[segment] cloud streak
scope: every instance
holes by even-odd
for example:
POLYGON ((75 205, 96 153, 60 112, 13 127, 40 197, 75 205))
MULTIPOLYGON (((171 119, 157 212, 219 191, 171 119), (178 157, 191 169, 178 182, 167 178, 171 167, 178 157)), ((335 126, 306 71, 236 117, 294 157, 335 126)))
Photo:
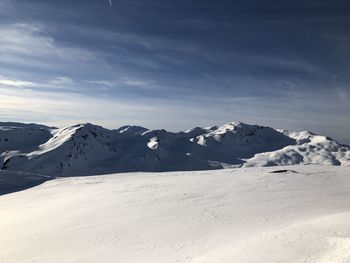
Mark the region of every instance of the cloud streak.
POLYGON ((2 85, 6 86, 19 87, 32 87, 37 85, 37 84, 32 82, 26 81, 15 80, 5 79, 0 79, 0 86, 2 85))

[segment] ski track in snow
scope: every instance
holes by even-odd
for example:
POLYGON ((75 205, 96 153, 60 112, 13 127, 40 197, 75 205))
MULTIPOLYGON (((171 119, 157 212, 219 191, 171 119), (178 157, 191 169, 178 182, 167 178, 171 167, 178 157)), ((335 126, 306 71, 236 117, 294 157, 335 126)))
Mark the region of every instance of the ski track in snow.
POLYGON ((345 263, 350 262, 350 167, 340 167, 316 165, 277 167, 298 172, 269 173, 277 168, 245 168, 210 171, 160 173, 131 173, 84 177, 76 177, 55 179, 27 190, 0 196, 0 263, 24 262, 104 262, 159 263, 177 262, 210 263, 240 262, 247 263, 345 263))

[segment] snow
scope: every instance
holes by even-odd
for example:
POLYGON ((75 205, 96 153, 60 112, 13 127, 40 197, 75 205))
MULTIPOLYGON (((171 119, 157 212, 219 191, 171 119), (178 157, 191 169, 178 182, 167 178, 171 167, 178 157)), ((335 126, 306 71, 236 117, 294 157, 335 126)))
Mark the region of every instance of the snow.
POLYGON ((149 142, 147 144, 148 147, 153 150, 156 150, 158 146, 158 138, 156 137, 152 137, 154 138, 151 138, 149 142))
MULTIPOLYGON (((311 262, 326 263, 339 263, 350 262, 350 166, 299 165, 282 167, 258 167, 204 171, 154 173, 130 173, 83 177, 58 178, 26 190, 0 196, 0 262, 87 262, 162 263, 166 262, 221 263, 229 262, 254 263, 288 262, 293 263, 311 262), (271 173, 278 170, 282 173, 271 173)), ((0 174, 21 180, 22 175, 5 171, 0 174)))
POLYGON ((38 145, 46 141, 51 138, 50 128, 42 128, 41 126, 37 126, 33 124, 29 125, 28 124, 6 123, 0 123, 0 154, 6 151, 29 152, 36 149, 38 145))
POLYGON ((16 171, 54 176, 71 176, 104 174, 108 173, 141 171, 150 172, 179 171, 206 170, 242 166, 249 167, 306 164, 318 164, 344 166, 350 165, 350 147, 339 143, 332 139, 321 135, 317 135, 307 131, 301 132, 290 132, 263 126, 245 124, 241 122, 231 122, 223 125, 205 128, 196 127, 185 132, 170 132, 163 129, 159 130, 149 130, 140 126, 124 126, 116 130, 109 130, 93 124, 80 124, 59 129, 35 124, 0 123, 0 168, 12 171, 16 171))
POLYGON ((52 131, 52 135, 53 137, 49 139, 46 143, 39 145, 39 150, 31 152, 32 153, 28 154, 28 158, 30 159, 38 155, 44 154, 48 152, 52 151, 61 146, 72 138, 77 131, 79 129, 83 127, 83 125, 75 125, 77 126, 70 127, 66 127, 61 129, 57 129, 52 131))
POLYGON ((140 135, 148 131, 150 131, 149 130, 143 127, 139 126, 134 126, 126 125, 121 127, 116 130, 117 132, 127 134, 140 135))
POLYGON ((279 150, 275 151, 255 154, 254 158, 246 159, 244 166, 248 167, 263 166, 292 165, 299 164, 313 164, 336 165, 350 165, 350 146, 340 144, 334 140, 325 136, 316 135, 304 130, 303 132, 283 132, 288 136, 296 140, 296 144, 287 146, 279 150))

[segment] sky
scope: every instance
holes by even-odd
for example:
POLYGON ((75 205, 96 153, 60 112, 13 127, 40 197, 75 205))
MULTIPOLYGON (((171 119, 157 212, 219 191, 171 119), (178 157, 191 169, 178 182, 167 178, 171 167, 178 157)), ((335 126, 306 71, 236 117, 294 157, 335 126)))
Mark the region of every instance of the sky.
POLYGON ((350 143, 350 2, 346 0, 294 0, 219 0, 110 0, 0 0, 0 121, 32 122, 60 126, 89 122, 115 129, 125 124, 140 125, 150 128, 165 128, 169 130, 184 130, 197 126, 210 126, 236 121, 292 130, 308 130, 330 136, 344 143, 350 143))

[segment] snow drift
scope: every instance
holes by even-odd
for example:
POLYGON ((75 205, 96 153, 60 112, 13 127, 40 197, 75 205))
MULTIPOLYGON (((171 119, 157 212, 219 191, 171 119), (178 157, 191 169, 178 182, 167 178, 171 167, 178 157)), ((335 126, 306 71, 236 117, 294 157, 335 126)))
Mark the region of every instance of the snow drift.
POLYGON ((235 166, 264 166, 310 164, 350 165, 350 147, 339 143, 330 138, 314 134, 310 132, 292 132, 276 130, 269 127, 250 125, 239 122, 231 122, 220 127, 196 128, 183 132, 176 133, 163 130, 151 130, 138 126, 124 126, 116 130, 109 130, 93 124, 80 124, 59 129, 35 124, 0 123, 0 160, 3 170, 17 171, 56 176, 88 175, 121 172, 144 171, 175 171, 217 169, 235 166))

